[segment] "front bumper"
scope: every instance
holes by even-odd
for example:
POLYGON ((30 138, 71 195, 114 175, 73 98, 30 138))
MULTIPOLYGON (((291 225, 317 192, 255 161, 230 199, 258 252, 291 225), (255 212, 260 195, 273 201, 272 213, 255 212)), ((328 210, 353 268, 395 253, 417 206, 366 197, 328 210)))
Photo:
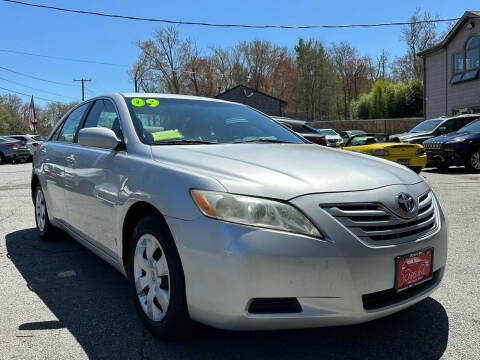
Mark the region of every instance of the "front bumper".
MULTIPOLYGON (((184 270, 188 308, 192 319, 218 328, 239 330, 256 329, 281 329, 353 324, 368 321, 388 315, 403 309, 427 297, 439 284, 443 276, 447 253, 447 232, 443 215, 437 203, 438 229, 428 237, 397 245, 377 246, 363 242, 317 205, 328 201, 330 197, 338 194, 319 194, 300 197, 290 201, 305 212, 327 236, 327 241, 320 240, 305 236, 236 225, 207 218, 203 216, 191 221, 167 218, 179 251, 184 270), (411 293, 367 310, 362 298, 367 295, 394 288, 395 271, 394 264, 395 257, 432 246, 434 250, 434 266, 435 278, 411 293), (248 312, 249 304, 256 298, 290 298, 296 298, 301 305, 302 311, 298 313, 281 313, 253 314, 248 312)), ((410 190, 405 186, 391 186, 393 193, 410 190)), ((361 192, 363 196, 373 198, 378 190, 361 192)))
POLYGON ((443 147, 439 149, 426 149, 427 159, 427 166, 444 165, 463 165, 466 160, 466 151, 462 145, 455 146, 451 146, 443 147))

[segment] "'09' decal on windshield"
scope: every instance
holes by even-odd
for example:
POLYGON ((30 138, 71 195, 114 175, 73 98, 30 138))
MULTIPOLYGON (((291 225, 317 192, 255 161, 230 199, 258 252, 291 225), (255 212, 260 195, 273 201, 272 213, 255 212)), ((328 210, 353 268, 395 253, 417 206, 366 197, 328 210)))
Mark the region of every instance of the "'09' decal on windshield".
POLYGON ((131 104, 134 106, 138 107, 142 107, 147 105, 149 107, 156 107, 159 105, 159 101, 156 99, 149 98, 147 99, 138 98, 134 98, 132 99, 131 100, 131 104))

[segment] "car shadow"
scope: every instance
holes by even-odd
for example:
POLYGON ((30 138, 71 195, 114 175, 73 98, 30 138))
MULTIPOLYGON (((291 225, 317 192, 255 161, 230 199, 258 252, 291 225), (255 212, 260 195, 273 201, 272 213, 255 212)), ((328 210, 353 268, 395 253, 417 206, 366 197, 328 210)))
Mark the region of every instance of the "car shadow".
POLYGON ((477 174, 479 173, 468 169, 464 167, 453 167, 453 166, 446 169, 430 168, 426 168, 422 169, 422 172, 432 173, 443 174, 453 174, 457 175, 468 174, 477 174))
POLYGON ((57 242, 42 242, 35 229, 26 229, 11 233, 6 236, 7 255, 27 282, 29 289, 37 294, 59 321, 42 321, 19 324, 18 329, 25 332, 32 331, 65 328, 74 336, 89 358, 144 359, 241 359, 245 358, 282 359, 338 359, 343 358, 356 359, 381 358, 396 359, 414 358, 419 359, 439 359, 447 347, 449 329, 448 315, 442 305, 431 297, 406 310, 388 317, 360 325, 300 330, 257 332, 240 332, 222 331, 200 325, 193 339, 183 342, 164 342, 153 337, 145 330, 135 312, 127 281, 121 274, 66 235, 61 235, 57 242))

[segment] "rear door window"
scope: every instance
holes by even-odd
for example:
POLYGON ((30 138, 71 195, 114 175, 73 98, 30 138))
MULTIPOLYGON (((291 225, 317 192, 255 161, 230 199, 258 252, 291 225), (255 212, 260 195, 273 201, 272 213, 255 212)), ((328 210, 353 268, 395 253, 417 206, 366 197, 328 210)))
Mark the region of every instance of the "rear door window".
POLYGON ((80 123, 86 111, 90 105, 90 103, 86 103, 73 110, 72 112, 65 121, 57 141, 70 142, 74 142, 75 136, 80 123))

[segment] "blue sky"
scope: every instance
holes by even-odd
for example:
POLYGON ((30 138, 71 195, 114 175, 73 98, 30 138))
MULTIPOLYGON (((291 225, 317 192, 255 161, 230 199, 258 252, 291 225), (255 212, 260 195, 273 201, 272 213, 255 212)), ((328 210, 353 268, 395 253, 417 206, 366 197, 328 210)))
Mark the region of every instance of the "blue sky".
MULTIPOLYGON (((71 8, 138 16, 193 21, 258 24, 287 24, 291 25, 369 23, 407 21, 417 6, 427 9, 441 18, 460 17, 465 10, 480 10, 479 2, 462 0, 448 1, 377 1, 300 1, 258 1, 246 0, 235 2, 214 0, 204 1, 138 1, 118 0, 114 1, 66 0, 59 1, 45 0, 25 0, 36 3, 71 8)), ((63 57, 85 59, 129 65, 135 61, 138 51, 135 44, 136 40, 150 38, 155 29, 165 25, 144 22, 112 19, 33 8, 7 3, 0 1, 0 49, 14 50, 63 57)), ((129 82, 125 67, 98 65, 39 58, 0 51, 0 66, 38 77, 73 85, 66 86, 47 83, 25 77, 0 69, 0 87, 59 101, 80 100, 80 85, 71 80, 82 77, 93 79, 87 86, 87 97, 113 91, 132 91, 133 85, 129 82), (43 91, 26 88, 23 84, 43 91)), ((405 47, 400 40, 400 27, 360 29, 272 30, 210 28, 185 25, 179 27, 181 35, 193 38, 206 53, 209 45, 229 47, 240 40, 267 39, 279 45, 292 47, 300 37, 318 39, 327 44, 334 41, 348 40, 362 54, 376 57, 384 48, 392 58, 405 52, 405 47)), ((36 103, 43 105, 45 101, 37 99, 36 103)), ((446 25, 440 25, 440 33, 446 25)), ((0 94, 6 92, 0 88, 0 94)))

